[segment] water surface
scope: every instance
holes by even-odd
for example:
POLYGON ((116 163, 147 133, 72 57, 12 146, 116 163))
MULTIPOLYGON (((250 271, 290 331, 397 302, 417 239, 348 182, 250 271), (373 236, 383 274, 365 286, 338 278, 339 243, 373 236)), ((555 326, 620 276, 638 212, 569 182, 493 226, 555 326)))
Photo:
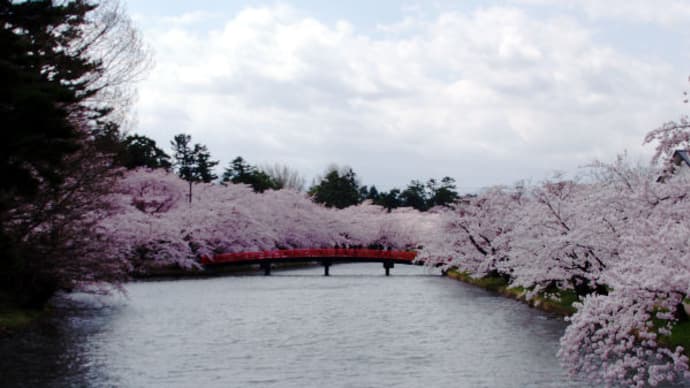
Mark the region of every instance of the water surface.
POLYGON ((27 333, 0 340, 0 373, 2 386, 249 387, 555 387, 588 385, 570 379, 554 358, 566 323, 561 318, 540 312, 522 304, 431 273, 422 267, 395 266, 390 277, 383 276, 383 269, 378 264, 346 264, 331 267, 331 277, 323 277, 321 267, 277 272, 270 276, 233 276, 204 279, 137 282, 126 285, 127 296, 96 297, 84 295, 72 295, 55 300, 55 316, 27 333))

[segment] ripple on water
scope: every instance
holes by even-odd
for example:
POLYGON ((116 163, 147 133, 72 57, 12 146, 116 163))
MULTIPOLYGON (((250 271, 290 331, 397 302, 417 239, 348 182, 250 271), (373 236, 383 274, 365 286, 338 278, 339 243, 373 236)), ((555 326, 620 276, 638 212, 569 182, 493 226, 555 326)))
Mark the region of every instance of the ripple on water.
POLYGON ((127 298, 74 295, 59 299, 55 306, 61 315, 26 335, 0 341, 0 354, 13 356, 0 358, 0 374, 7 386, 156 386, 359 387, 537 387, 588 386, 568 378, 554 358, 565 322, 522 305, 439 276, 428 276, 424 268, 396 266, 391 277, 385 277, 379 264, 331 266, 331 277, 323 277, 321 267, 274 273, 272 277, 254 276, 222 277, 211 279, 130 283, 127 287, 127 298))

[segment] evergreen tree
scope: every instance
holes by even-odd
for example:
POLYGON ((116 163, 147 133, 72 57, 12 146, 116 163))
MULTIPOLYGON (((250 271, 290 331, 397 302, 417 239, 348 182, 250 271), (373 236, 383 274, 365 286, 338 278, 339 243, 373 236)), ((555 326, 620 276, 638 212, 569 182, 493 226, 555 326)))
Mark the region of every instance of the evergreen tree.
POLYGON ((360 204, 360 190, 356 175, 351 168, 346 168, 340 171, 335 167, 331 167, 323 178, 319 182, 310 188, 309 193, 315 202, 323 204, 328 207, 344 208, 350 206, 360 204))
POLYGON ((265 172, 258 168, 249 164, 240 156, 237 156, 224 171, 222 181, 225 182, 231 182, 237 184, 247 184, 251 186, 255 192, 262 192, 269 189, 279 189, 281 185, 265 172))
POLYGON ((208 183, 218 178, 212 170, 218 163, 218 161, 211 160, 211 156, 205 145, 196 144, 192 147, 191 142, 191 135, 185 134, 177 134, 171 142, 173 150, 173 165, 176 169, 177 174, 189 183, 189 201, 191 204, 192 198, 192 187, 194 182, 203 182, 208 183))
POLYGON ((390 212, 392 209, 400 207, 402 204, 400 198, 400 189, 395 188, 387 192, 383 192, 379 194, 378 199, 374 200, 374 204, 381 206, 385 208, 390 212))
POLYGON ((405 190, 400 193, 399 197, 401 202, 401 206, 413 207, 414 208, 421 211, 426 211, 429 207, 428 201, 428 197, 425 185, 417 180, 412 180, 405 190))
POLYGON ((429 207, 440 206, 451 207, 459 197, 459 196, 456 190, 455 180, 452 178, 447 176, 442 179, 440 185, 433 179, 428 180, 427 186, 431 192, 431 196, 429 199, 429 207))
POLYGON ((213 172, 213 168, 220 162, 212 160, 210 153, 205 145, 195 144, 193 152, 195 165, 194 167, 195 179, 200 182, 209 183, 217 179, 219 177, 213 172))
POLYGON ((222 182, 243 183, 248 183, 249 178, 254 168, 246 162, 240 155, 230 162, 229 166, 225 170, 222 177, 222 182))
POLYGON ((85 14, 94 7, 82 1, 56 5, 51 1, 14 2, 9 0, 2 0, 0 4, 0 126, 3 130, 4 138, 0 145, 0 175, 4 177, 0 182, 0 210, 13 206, 10 202, 19 196, 26 200, 31 200, 43 182, 55 187, 63 181, 64 157, 79 150, 84 133, 74 126, 73 118, 79 116, 99 118, 101 112, 80 103, 94 93, 82 78, 99 70, 100 64, 65 50, 75 38, 81 35, 80 26, 85 23, 85 14))
POLYGON ((155 141, 145 136, 134 134, 126 137, 120 144, 120 148, 118 154, 118 160, 123 166, 129 169, 140 167, 169 169, 172 165, 170 161, 170 156, 157 146, 155 141))
POLYGON ((103 156, 119 139, 118 118, 113 115, 113 106, 120 105, 129 72, 138 71, 141 52, 138 37, 126 18, 112 8, 105 14, 98 2, 83 0, 45 0, 23 1, 0 0, 0 125, 4 136, 0 146, 0 232, 0 293, 12 293, 25 301, 39 303, 58 288, 70 288, 80 281, 116 280, 117 266, 108 267, 82 261, 77 240, 94 237, 86 218, 103 208, 103 197, 112 186, 112 161, 103 156))
POLYGON ((195 180, 194 171, 195 159, 193 146, 191 144, 191 135, 185 134, 178 134, 172 139, 171 144, 173 151, 173 165, 176 169, 177 174, 183 179, 191 183, 195 180))

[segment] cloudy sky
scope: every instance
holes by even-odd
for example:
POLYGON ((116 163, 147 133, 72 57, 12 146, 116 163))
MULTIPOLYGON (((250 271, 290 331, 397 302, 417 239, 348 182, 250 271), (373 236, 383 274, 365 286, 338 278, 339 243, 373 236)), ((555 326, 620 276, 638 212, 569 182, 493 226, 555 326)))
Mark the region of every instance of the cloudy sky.
POLYGON ((675 120, 689 108, 682 103, 690 72, 690 0, 597 0, 411 1, 377 0, 340 2, 305 0, 279 2, 204 0, 127 0, 126 7, 155 53, 155 66, 139 88, 136 131, 151 137, 166 148, 175 133, 190 132, 195 142, 205 143, 224 168, 238 154, 253 164, 282 163, 299 170, 309 181, 332 163, 351 166, 364 183, 386 189, 403 186, 413 179, 453 176, 462 192, 494 184, 509 184, 525 178, 537 181, 557 170, 572 173, 594 159, 611 160, 626 149, 633 160, 647 161, 653 147, 641 145, 645 133, 666 121, 675 120))

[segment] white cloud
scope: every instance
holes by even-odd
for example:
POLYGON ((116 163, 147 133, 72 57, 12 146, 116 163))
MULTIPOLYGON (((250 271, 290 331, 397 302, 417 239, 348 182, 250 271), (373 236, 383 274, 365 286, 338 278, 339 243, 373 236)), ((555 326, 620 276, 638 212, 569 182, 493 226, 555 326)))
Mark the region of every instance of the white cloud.
POLYGON ((644 133, 679 112, 672 98, 678 94, 685 76, 666 64, 631 57, 599 43, 577 19, 561 16, 537 20, 516 7, 483 8, 469 13, 446 12, 431 20, 410 17, 390 26, 380 26, 383 37, 363 35, 345 20, 330 24, 302 15, 287 5, 245 9, 228 20, 220 30, 204 31, 184 28, 184 23, 175 22, 144 32, 157 52, 157 68, 141 88, 139 111, 142 131, 165 143, 175 132, 188 131, 225 164, 238 154, 254 163, 285 162, 311 175, 319 172, 331 162, 351 164, 367 183, 404 186, 409 179, 445 175, 455 176, 462 186, 477 186, 520 179, 556 169, 570 170, 595 158, 609 159, 624 148, 638 154, 644 133))
POLYGON ((557 6, 581 10, 590 18, 599 19, 613 19, 634 22, 652 23, 669 26, 686 25, 690 17, 690 3, 686 0, 658 0, 654 1, 646 0, 561 0, 556 2, 549 0, 512 0, 517 4, 525 4, 549 6, 557 6))

